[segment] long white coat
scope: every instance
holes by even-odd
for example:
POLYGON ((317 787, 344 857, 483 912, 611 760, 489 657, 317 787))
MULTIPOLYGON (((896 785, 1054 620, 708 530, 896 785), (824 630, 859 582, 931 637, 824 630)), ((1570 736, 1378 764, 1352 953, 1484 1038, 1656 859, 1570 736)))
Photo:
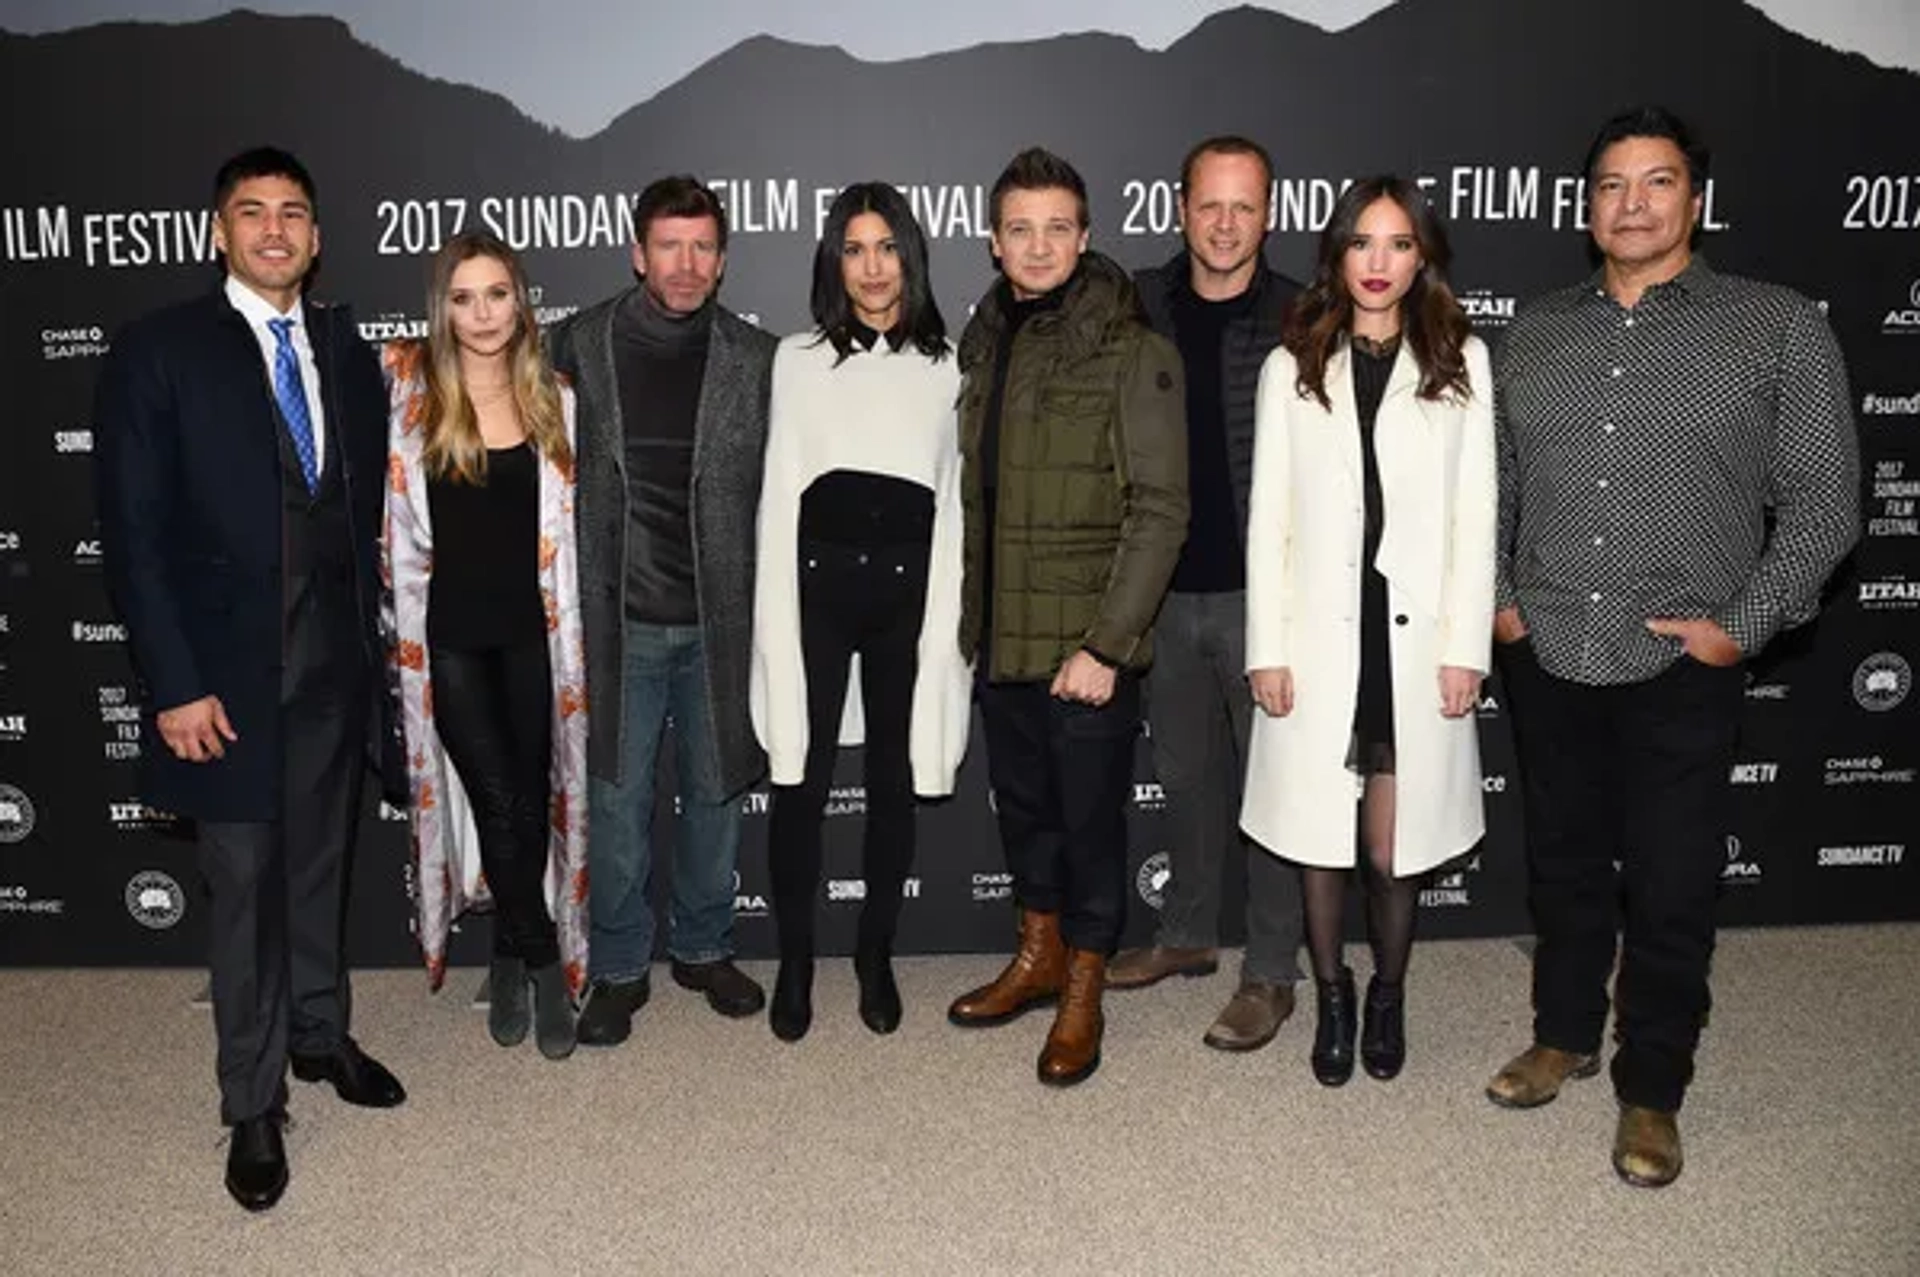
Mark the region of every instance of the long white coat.
MULTIPOLYGON (((1247 668, 1291 667, 1295 705, 1286 718, 1255 712, 1241 820, 1243 829, 1269 851, 1309 866, 1351 867, 1355 859, 1358 776, 1346 767, 1358 688, 1364 504, 1362 448, 1348 356, 1344 345, 1325 369, 1331 410, 1295 390, 1296 362, 1285 349, 1275 349, 1263 366, 1256 407, 1256 446, 1248 531, 1247 668)), ((1475 715, 1450 720, 1440 713, 1439 670, 1442 665, 1488 670, 1492 627, 1497 487, 1489 360, 1484 345, 1471 338, 1464 350, 1473 396, 1436 402, 1418 398, 1418 366, 1404 346, 1391 374, 1374 426, 1385 519, 1375 564, 1387 580, 1396 760, 1394 871, 1398 877, 1423 872, 1469 849, 1485 831, 1475 715)))

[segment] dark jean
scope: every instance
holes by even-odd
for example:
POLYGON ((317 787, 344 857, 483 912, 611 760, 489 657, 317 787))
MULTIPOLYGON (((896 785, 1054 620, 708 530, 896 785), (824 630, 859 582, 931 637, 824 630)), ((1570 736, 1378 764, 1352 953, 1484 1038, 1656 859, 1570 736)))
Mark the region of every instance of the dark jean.
POLYGON ((593 777, 589 786, 590 968, 595 980, 627 981, 649 971, 656 925, 647 890, 653 864, 651 835, 656 797, 655 772, 660 746, 669 720, 674 726, 680 828, 675 842, 667 948, 671 958, 690 964, 731 957, 736 860, 742 820, 740 801, 722 787, 707 690, 701 628, 630 623, 626 626, 623 688, 625 757, 619 784, 593 777))
POLYGON ((1538 937, 1533 973, 1536 1043, 1581 1054, 1600 1050, 1609 1005, 1607 983, 1620 937, 1615 1006, 1620 1042, 1611 1067, 1620 1101, 1665 1112, 1678 1111, 1693 1073, 1694 1052, 1710 1002, 1708 981, 1730 803, 1729 779, 1744 699, 1741 667, 1710 667, 1684 656, 1652 680, 1620 685, 1584 685, 1545 673, 1524 639, 1499 649, 1522 775, 1528 847, 1529 899, 1538 937))
POLYGON ((1167 594, 1154 626, 1155 657, 1147 682, 1147 707, 1156 773, 1166 793, 1172 834, 1170 880, 1166 887, 1154 943, 1168 948, 1213 948, 1218 942, 1223 872, 1244 857, 1246 866, 1244 978, 1271 984, 1291 984, 1301 977, 1298 958, 1303 926, 1299 868, 1255 846, 1238 828, 1253 703, 1245 672, 1245 594, 1234 592, 1167 594))
POLYGON ((1069 947, 1106 955, 1114 951, 1124 923, 1128 845, 1126 806, 1132 792, 1135 743, 1140 727, 1140 680, 1124 671, 1117 677, 1113 697, 1102 707, 1064 701, 1050 695, 1047 682, 979 683, 976 693, 986 738, 989 774, 1004 848, 1018 903, 1023 909, 1060 915, 1060 930, 1069 947))
POLYGON ((863 949, 890 949, 902 903, 901 894, 915 851, 914 793, 909 750, 912 701, 927 584, 928 545, 864 546, 802 541, 798 568, 801 633, 808 711, 808 747, 802 783, 775 788, 767 841, 781 954, 796 957, 811 956, 822 858, 822 819, 838 753, 837 742, 853 655, 860 657, 866 803, 862 866, 866 892, 858 935, 863 949))

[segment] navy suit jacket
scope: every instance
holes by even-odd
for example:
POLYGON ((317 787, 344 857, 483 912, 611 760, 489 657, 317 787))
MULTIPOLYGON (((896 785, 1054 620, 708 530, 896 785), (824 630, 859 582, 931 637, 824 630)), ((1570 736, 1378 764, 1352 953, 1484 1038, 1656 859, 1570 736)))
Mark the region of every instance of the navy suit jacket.
MULTIPOLYGON (((98 382, 94 423, 97 498, 109 588, 126 625, 146 713, 142 796, 156 807, 205 820, 264 821, 278 818, 281 783, 283 630, 281 428, 261 350, 246 321, 219 290, 147 315, 118 333, 98 382), (220 760, 196 763, 175 759, 152 725, 154 712, 218 695, 238 736, 220 760)), ((355 552, 356 618, 371 676, 378 611, 377 542, 381 526, 385 472, 386 396, 378 362, 354 328, 350 310, 304 302, 329 438, 345 487, 355 552)))

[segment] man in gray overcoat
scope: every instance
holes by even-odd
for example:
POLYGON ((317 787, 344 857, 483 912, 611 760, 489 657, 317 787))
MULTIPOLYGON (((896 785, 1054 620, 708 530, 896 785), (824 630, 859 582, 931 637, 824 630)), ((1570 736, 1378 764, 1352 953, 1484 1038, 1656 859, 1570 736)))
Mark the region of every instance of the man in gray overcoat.
POLYGON ((680 819, 674 849, 667 947, 674 979, 727 1016, 752 1016, 765 1005, 762 988, 733 964, 732 920, 742 792, 766 766, 749 720, 748 695, 756 524, 775 338, 721 307, 714 299, 724 266, 728 222, 719 200, 693 177, 671 176, 652 182, 636 200, 632 260, 638 284, 558 325, 551 336, 554 365, 572 380, 578 398, 576 522, 588 673, 590 990, 578 1027, 582 1045, 616 1045, 629 1037, 632 1015, 649 997, 655 921, 649 898, 656 761, 667 723, 673 722, 680 819))

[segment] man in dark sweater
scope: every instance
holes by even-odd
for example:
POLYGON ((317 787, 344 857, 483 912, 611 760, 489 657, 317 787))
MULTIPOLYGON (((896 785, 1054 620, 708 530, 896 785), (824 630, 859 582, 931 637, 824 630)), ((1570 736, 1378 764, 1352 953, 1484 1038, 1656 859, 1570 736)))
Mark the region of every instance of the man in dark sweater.
POLYGON ((1262 249, 1270 205, 1271 163, 1260 145, 1240 137, 1214 137, 1195 145, 1183 164, 1181 210, 1185 249, 1166 264, 1135 277, 1152 325, 1177 345, 1184 364, 1191 514, 1188 536, 1156 626, 1158 645, 1146 692, 1155 763, 1173 821, 1172 869, 1153 946, 1120 953, 1108 969, 1109 988, 1141 988, 1173 974, 1192 976, 1215 972, 1223 871, 1246 854, 1246 947, 1238 989, 1203 1038, 1221 1050, 1253 1050, 1269 1042, 1293 1009, 1302 923, 1297 869, 1249 844, 1239 831, 1238 819, 1252 704, 1245 680, 1245 533, 1253 454, 1255 397, 1262 364, 1280 340, 1282 319, 1299 286, 1265 266, 1262 249))
POLYGON ((579 406, 577 431, 579 568, 588 671, 589 769, 590 993, 577 1030, 583 1045, 614 1045, 628 1038, 632 1015, 649 997, 655 921, 648 895, 656 759, 669 720, 674 724, 679 807, 667 944, 675 982, 704 993, 716 1012, 741 1018, 764 1006, 762 988, 733 964, 732 916, 742 791, 766 769, 747 709, 755 530, 775 339, 714 302, 724 263, 727 219, 717 199, 694 178, 674 176, 651 183, 636 201, 633 262, 640 284, 565 321, 552 335, 554 365, 573 378, 579 406))

